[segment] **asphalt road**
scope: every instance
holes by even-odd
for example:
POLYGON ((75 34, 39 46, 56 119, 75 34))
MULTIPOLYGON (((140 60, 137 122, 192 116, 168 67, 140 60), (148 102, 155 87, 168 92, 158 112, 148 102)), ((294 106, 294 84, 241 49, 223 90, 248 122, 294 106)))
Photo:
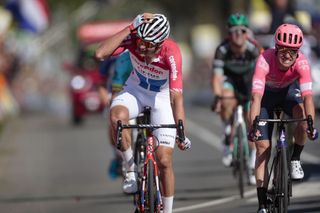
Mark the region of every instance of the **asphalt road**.
MULTIPOLYGON (((123 194, 121 190, 121 179, 112 180, 107 174, 107 167, 113 155, 107 140, 106 124, 102 117, 98 115, 88 117, 85 124, 80 127, 72 127, 66 119, 46 114, 28 114, 11 121, 6 127, 0 141, 0 212, 7 213, 82 213, 86 212, 95 213, 120 213, 133 212, 132 197, 123 194)), ((192 142, 192 149, 185 152, 175 149, 174 163, 176 178, 176 192, 174 206, 174 212, 195 213, 205 213, 220 212, 224 213, 243 212, 256 212, 257 201, 255 187, 247 186, 245 198, 240 200, 236 181, 233 177, 230 168, 225 168, 221 162, 220 139, 221 131, 218 117, 209 111, 208 107, 188 105, 187 110, 187 134, 192 142)), ((320 144, 309 142, 303 153, 303 159, 306 176, 303 182, 294 183, 292 200, 289 213, 320 212, 320 159, 319 152, 320 144)), ((316 124, 319 128, 319 118, 316 124)))

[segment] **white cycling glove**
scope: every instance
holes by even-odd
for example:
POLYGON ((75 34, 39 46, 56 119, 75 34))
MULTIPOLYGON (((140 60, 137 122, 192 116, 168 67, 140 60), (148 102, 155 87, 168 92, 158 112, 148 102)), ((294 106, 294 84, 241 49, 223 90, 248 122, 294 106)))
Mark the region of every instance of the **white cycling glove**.
POLYGON ((184 142, 179 143, 181 142, 178 140, 177 139, 178 147, 182 150, 186 150, 191 148, 191 142, 186 136, 184 142))
POLYGON ((132 22, 129 27, 131 31, 135 30, 136 28, 142 24, 144 19, 142 14, 137 15, 136 17, 132 22))
POLYGON ((145 13, 137 15, 135 19, 132 22, 129 27, 131 31, 133 31, 139 27, 142 23, 148 22, 153 18, 153 14, 149 13, 145 13))

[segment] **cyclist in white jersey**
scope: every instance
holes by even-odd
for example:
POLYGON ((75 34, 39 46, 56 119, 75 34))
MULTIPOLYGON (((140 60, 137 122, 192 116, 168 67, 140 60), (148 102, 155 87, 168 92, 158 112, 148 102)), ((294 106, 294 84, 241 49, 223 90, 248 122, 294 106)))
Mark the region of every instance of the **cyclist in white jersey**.
MULTIPOLYGON (((137 117, 139 113, 143 110, 144 106, 151 106, 151 123, 155 124, 168 123, 177 123, 180 119, 185 123, 185 118, 182 89, 182 65, 181 53, 178 46, 173 40, 169 39, 170 26, 166 17, 161 14, 144 13, 137 16, 134 20, 131 25, 105 40, 101 46, 96 51, 96 57, 101 60, 112 55, 116 55, 127 49, 130 54, 133 70, 126 83, 123 90, 119 94, 113 101, 111 106, 110 115, 111 122, 113 126, 113 135, 115 138, 117 120, 121 120, 126 125, 130 119, 137 117)), ((161 175, 160 179, 162 186, 163 205, 164 213, 172 213, 174 189, 174 176, 172 162, 173 149, 176 139, 176 130, 172 129, 159 129, 153 132, 159 142, 159 146, 156 151, 156 155, 159 168, 161 175)), ((127 163, 126 168, 127 172, 123 187, 124 192, 129 193, 133 193, 137 191, 136 175, 136 165, 134 164, 132 150, 130 144, 131 137, 125 129, 123 133, 122 148, 124 159, 127 163)), ((185 142, 177 145, 182 150, 190 148, 191 144, 190 140, 186 138, 185 142)))

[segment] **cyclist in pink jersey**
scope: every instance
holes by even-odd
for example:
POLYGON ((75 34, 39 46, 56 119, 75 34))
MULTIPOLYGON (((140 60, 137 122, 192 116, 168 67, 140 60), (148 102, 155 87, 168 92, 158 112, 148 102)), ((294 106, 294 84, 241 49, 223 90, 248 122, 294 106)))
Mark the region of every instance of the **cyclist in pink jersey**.
MULTIPOLYGON (((123 89, 113 101, 111 106, 110 117, 113 128, 113 136, 115 136, 117 120, 121 120, 124 124, 128 123, 129 119, 135 118, 142 111, 144 106, 151 106, 151 123, 156 124, 177 122, 180 118, 185 123, 185 115, 183 102, 182 85, 182 63, 181 54, 178 46, 173 40, 169 39, 170 27, 168 20, 163 14, 157 14, 145 13, 137 16, 133 21, 131 25, 105 40, 101 46, 96 51, 96 57, 101 60, 112 55, 116 55, 128 48, 133 68, 133 70, 127 80, 123 89)), ((173 150, 176 139, 176 130, 172 129, 158 129, 153 132, 159 142, 159 146, 156 151, 156 155, 161 175, 160 179, 162 186, 163 205, 164 213, 172 213, 174 189, 174 175, 172 163, 173 150)), ((129 144, 131 139, 128 131, 124 130, 122 140, 122 150, 127 172, 123 186, 124 193, 135 193, 137 190, 136 175, 136 165, 134 164, 132 150, 129 144)), ((177 145, 182 150, 190 148, 191 144, 190 140, 186 138, 185 142, 177 145)))
MULTIPOLYGON (((260 114, 260 118, 269 118, 273 116, 273 109, 280 106, 286 114, 294 118, 301 118, 310 114, 314 120, 315 112, 312 94, 312 83, 309 64, 305 56, 299 50, 303 42, 303 34, 300 28, 295 25, 289 24, 283 24, 277 28, 275 35, 275 41, 276 45, 275 49, 269 49, 263 52, 259 57, 256 65, 252 83, 252 103, 250 111, 251 126, 256 116, 260 114)), ((256 177, 257 193, 259 204, 259 208, 258 213, 265 213, 267 198, 266 194, 267 190, 266 181, 264 179, 271 148, 270 141, 272 134, 272 127, 266 125, 262 127, 260 125, 257 132, 254 136, 253 132, 249 133, 249 138, 254 139, 256 143, 257 154, 256 159, 256 177)), ((306 122, 299 122, 294 132, 295 142, 290 164, 291 179, 303 179, 304 173, 300 161, 300 156, 306 141, 306 135, 312 140, 318 139, 318 131, 311 132, 306 131, 307 127, 306 122)))

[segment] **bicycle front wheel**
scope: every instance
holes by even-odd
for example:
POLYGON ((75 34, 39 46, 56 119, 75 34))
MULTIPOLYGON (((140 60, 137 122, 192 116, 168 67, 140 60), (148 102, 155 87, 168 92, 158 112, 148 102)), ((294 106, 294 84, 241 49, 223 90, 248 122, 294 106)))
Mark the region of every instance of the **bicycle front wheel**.
POLYGON ((155 213, 156 199, 157 194, 156 193, 156 186, 154 172, 154 165, 151 159, 148 161, 147 170, 147 182, 146 204, 146 212, 149 213, 155 213))
POLYGON ((244 196, 244 172, 245 168, 244 149, 244 138, 243 131, 241 125, 239 125, 237 129, 238 144, 237 149, 237 166, 239 171, 238 172, 238 185, 241 198, 245 197, 244 196))
POLYGON ((288 168, 287 153, 285 148, 281 148, 279 155, 280 153, 277 169, 278 169, 277 172, 278 176, 277 177, 278 184, 277 185, 277 195, 278 207, 277 205, 278 211, 276 212, 281 213, 287 213, 288 211, 289 194, 288 185, 288 168))

